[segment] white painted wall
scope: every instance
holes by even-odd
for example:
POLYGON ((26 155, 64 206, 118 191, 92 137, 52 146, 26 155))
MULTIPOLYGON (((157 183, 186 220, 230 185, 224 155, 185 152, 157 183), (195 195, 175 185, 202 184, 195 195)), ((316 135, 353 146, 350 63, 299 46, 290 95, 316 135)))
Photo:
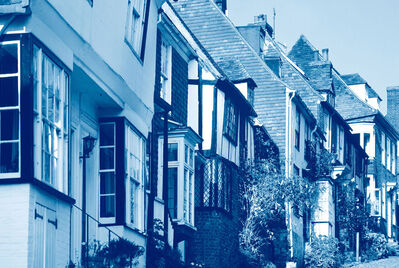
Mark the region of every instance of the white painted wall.
POLYGON ((312 219, 312 225, 313 231, 316 236, 323 235, 329 236, 334 235, 335 231, 335 220, 334 215, 335 215, 333 198, 332 193, 333 195, 333 186, 327 181, 319 181, 317 183, 319 188, 318 205, 313 214, 312 219))
POLYGON ((1 185, 0 190, 0 209, 1 213, 0 222, 0 248, 0 263, 5 267, 28 267, 28 257, 29 241, 28 237, 29 233, 29 222, 32 215, 30 212, 30 186, 27 184, 21 184, 19 185, 1 185))
POLYGON ((370 135, 370 139, 369 148, 367 151, 367 153, 370 159, 372 159, 375 157, 375 153, 376 143, 374 127, 374 123, 353 123, 349 125, 352 129, 352 133, 355 134, 360 134, 360 144, 364 149, 364 133, 369 133, 370 135))
POLYGON ((204 85, 202 91, 203 121, 202 119, 203 127, 202 136, 203 140, 202 147, 203 145, 203 150, 208 150, 211 148, 212 130, 212 117, 214 101, 213 98, 214 90, 214 86, 210 85, 204 85))
POLYGON ((359 84, 355 85, 350 85, 349 87, 362 101, 367 102, 368 95, 366 89, 366 84, 359 84))

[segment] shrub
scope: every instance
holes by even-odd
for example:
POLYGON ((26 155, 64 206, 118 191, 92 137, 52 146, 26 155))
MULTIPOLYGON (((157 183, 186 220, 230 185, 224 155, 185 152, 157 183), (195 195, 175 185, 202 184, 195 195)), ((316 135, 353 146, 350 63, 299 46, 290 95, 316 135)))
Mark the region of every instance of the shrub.
MULTIPOLYGON (((121 268, 130 267, 137 264, 137 260, 144 252, 144 248, 135 244, 127 239, 121 238, 111 240, 107 243, 100 243, 100 241, 96 240, 89 244, 88 251, 88 258, 83 261, 87 267, 94 267, 98 268, 107 267, 121 268)), ((70 267, 75 267, 70 264, 69 268, 70 267)))
POLYGON ((339 250, 338 239, 331 237, 321 236, 319 237, 312 237, 311 242, 306 246, 305 255, 305 266, 311 268, 315 268, 319 267, 326 268, 332 268, 340 266, 341 255, 339 250))
POLYGON ((398 246, 394 245, 388 243, 387 246, 387 256, 396 256, 397 254, 397 252, 398 246))
POLYGON ((365 244, 365 249, 362 253, 362 259, 370 261, 371 260, 375 260, 380 259, 386 257, 388 253, 387 246, 387 240, 383 234, 379 233, 367 233, 365 237, 364 246, 365 244))

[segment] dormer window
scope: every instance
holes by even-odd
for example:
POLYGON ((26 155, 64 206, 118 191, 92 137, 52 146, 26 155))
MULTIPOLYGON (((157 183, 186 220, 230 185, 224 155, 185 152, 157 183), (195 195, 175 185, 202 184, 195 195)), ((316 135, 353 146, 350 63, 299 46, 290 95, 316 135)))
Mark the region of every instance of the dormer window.
MULTIPOLYGON (((170 130, 168 138, 168 192, 168 200, 166 200, 171 218, 179 224, 194 226, 194 169, 194 162, 195 147, 201 139, 189 128, 170 130)), ((163 145, 163 137, 160 137, 158 147, 161 151, 158 153, 159 159, 158 174, 162 174, 158 178, 158 197, 162 198, 163 181, 162 177, 163 161, 162 153, 163 145)))

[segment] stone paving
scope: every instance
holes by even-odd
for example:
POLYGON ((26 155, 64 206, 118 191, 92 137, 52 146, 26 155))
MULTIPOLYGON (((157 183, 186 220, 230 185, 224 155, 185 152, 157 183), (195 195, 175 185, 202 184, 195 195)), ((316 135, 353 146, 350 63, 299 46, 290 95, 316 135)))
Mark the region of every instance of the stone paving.
POLYGON ((399 256, 391 256, 390 258, 378 260, 353 266, 350 267, 361 268, 399 268, 399 256))

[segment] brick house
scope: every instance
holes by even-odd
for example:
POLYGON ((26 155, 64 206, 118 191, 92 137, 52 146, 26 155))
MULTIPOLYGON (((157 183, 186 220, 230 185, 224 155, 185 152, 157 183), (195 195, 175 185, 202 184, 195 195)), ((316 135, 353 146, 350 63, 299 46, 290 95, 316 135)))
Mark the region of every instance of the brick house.
MULTIPOLYGON (((234 59, 216 62, 176 12, 170 3, 165 3, 162 7, 158 24, 154 101, 155 113, 152 123, 151 146, 151 196, 149 200, 150 210, 148 216, 149 227, 154 219, 161 219, 165 228, 164 238, 170 246, 180 251, 183 261, 188 262, 204 263, 210 267, 227 267, 231 264, 239 262, 238 245, 239 217, 239 183, 238 168, 247 159, 254 159, 254 118, 256 114, 251 104, 253 100, 253 91, 256 85, 243 67, 234 59)), ((151 266, 151 262, 146 263, 151 266)))
MULTIPOLYGON (((304 233, 303 241, 308 241, 311 234, 334 236, 338 236, 339 231, 336 227, 336 220, 338 216, 336 212, 336 198, 337 190, 342 181, 347 181, 354 178, 359 189, 364 193, 364 172, 366 155, 356 138, 351 134, 349 126, 335 108, 335 94, 332 82, 329 76, 332 66, 329 61, 317 60, 312 68, 303 65, 299 66, 292 61, 300 60, 302 54, 290 59, 285 53, 284 48, 274 40, 272 27, 268 24, 266 15, 260 15, 255 17, 254 23, 237 27, 239 31, 274 73, 278 77, 301 96, 303 101, 315 115, 318 120, 318 124, 325 138, 323 144, 324 148, 335 155, 334 167, 331 173, 317 179, 317 183, 326 190, 319 200, 320 209, 315 210, 310 217, 309 231, 304 233)), ((306 175, 306 166, 302 173, 306 175)))
MULTIPOLYGON (((323 100, 321 94, 310 86, 297 66, 291 63, 282 66, 287 70, 283 73, 298 76, 301 82, 297 85, 293 82, 287 83, 281 76, 280 59, 271 58, 273 65, 265 61, 258 53, 256 47, 251 47, 251 40, 246 40, 214 2, 205 0, 198 0, 194 1, 179 1, 173 4, 179 14, 211 55, 218 63, 232 59, 239 61, 257 85, 254 95, 254 105, 259 120, 264 126, 279 149, 283 169, 287 176, 304 176, 308 165, 305 156, 305 140, 324 140, 322 130, 318 126, 315 114, 319 115, 322 106, 317 104, 317 100, 323 100), (294 67, 296 71, 289 69, 294 67)), ((304 231, 308 228, 303 223, 302 214, 298 218, 294 215, 290 219, 290 225, 291 257, 302 261, 304 249, 304 231)), ((326 230, 320 233, 334 234, 334 216, 329 216, 327 222, 323 220, 319 225, 327 223, 326 230)), ((345 131, 349 135, 349 127, 341 117, 335 116, 335 120, 343 126, 345 131)), ((333 114, 334 110, 327 110, 331 105, 327 104, 322 104, 327 107, 326 112, 333 114)), ((317 226, 315 221, 313 229, 322 228, 317 226)), ((277 56, 282 57, 281 52, 277 51, 277 56)), ((254 42, 259 42, 259 36, 254 42)), ((333 204, 327 205, 333 209, 333 204)), ((332 201, 332 190, 330 196, 332 201)))
MULTIPOLYGON (((2 14, 1 21, 1 78, 0 89, 3 100, 0 109, 1 125, 0 152, 0 194, 2 201, 0 207, 0 264, 9 267, 65 267, 72 263, 79 266, 87 264, 91 253, 87 250, 95 240, 105 242, 118 237, 123 237, 143 247, 146 243, 146 226, 148 191, 147 152, 148 136, 154 111, 153 100, 157 12, 163 1, 153 0, 123 1, 102 1, 22 0, 18 1, 1 1, 0 8, 2 14)), ((139 260, 138 267, 145 267, 145 253, 139 260)))
POLYGON ((395 209, 396 169, 396 147, 398 136, 397 132, 379 110, 379 104, 381 99, 375 91, 370 87, 366 81, 357 74, 345 75, 340 75, 328 59, 328 49, 324 49, 322 54, 310 43, 306 37, 302 35, 298 40, 288 55, 297 65, 301 67, 313 82, 316 87, 320 85, 320 87, 327 82, 331 84, 335 93, 335 108, 351 127, 351 133, 355 135, 360 144, 369 157, 365 183, 367 203, 369 204, 371 215, 376 217, 376 221, 380 226, 380 231, 390 237, 395 237, 396 229, 395 209))

